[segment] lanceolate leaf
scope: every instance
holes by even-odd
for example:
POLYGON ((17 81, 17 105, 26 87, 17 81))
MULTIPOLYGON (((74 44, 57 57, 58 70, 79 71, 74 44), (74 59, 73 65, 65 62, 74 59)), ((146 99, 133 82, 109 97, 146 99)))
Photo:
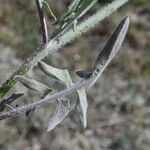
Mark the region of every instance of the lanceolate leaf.
POLYGON ((104 66, 105 65, 113 59, 113 58, 119 50, 125 37, 126 33, 128 29, 129 23, 129 18, 127 17, 125 17, 119 24, 113 33, 110 37, 108 41, 103 49, 98 56, 95 62, 94 67, 96 67, 100 64, 104 66))
POLYGON ((32 90, 39 93, 43 96, 44 96, 51 92, 53 90, 51 89, 45 85, 41 83, 38 82, 38 81, 31 79, 27 78, 23 76, 17 75, 19 76, 14 77, 16 78, 16 80, 20 81, 23 85, 31 90, 32 90))
POLYGON ((98 56, 96 60, 94 65, 94 69, 92 77, 96 78, 95 79, 89 87, 91 87, 96 81, 100 76, 101 74, 107 66, 117 53, 119 50, 121 46, 127 32, 129 25, 129 17, 127 17, 123 19, 119 24, 111 36, 103 49, 98 56))
MULTIPOLYGON (((95 62, 92 76, 90 77, 92 78, 94 77, 95 79, 88 88, 90 88, 96 81, 99 77, 103 71, 119 50, 125 37, 126 33, 128 29, 129 23, 129 19, 130 18, 126 17, 120 23, 114 32, 111 36, 106 45, 100 53, 95 62)), ((78 90, 77 90, 79 95, 80 103, 82 110, 83 116, 82 122, 83 120, 84 127, 86 127, 87 120, 86 117, 88 104, 87 106, 87 100, 86 95, 85 88, 83 88, 78 90)), ((84 77, 85 79, 83 80, 86 80, 86 76, 90 76, 90 74, 83 70, 78 70, 77 73, 78 75, 84 77)))
POLYGON ((66 116, 67 116, 71 109, 70 102, 70 100, 69 100, 64 97, 61 98, 57 100, 57 105, 56 109, 54 113, 50 119, 49 124, 48 122, 48 127, 47 131, 50 131, 54 129, 57 125, 63 121, 66 116))
POLYGON ((82 117, 81 120, 85 129, 86 125, 87 127, 87 113, 88 105, 86 93, 85 88, 80 88, 82 89, 77 90, 79 97, 81 107, 82 111, 82 115, 78 115, 82 117))
POLYGON ((57 20, 57 19, 50 7, 48 3, 49 2, 47 2, 44 0, 42 0, 44 10, 55 19, 56 22, 57 20))
POLYGON ((48 65, 47 64, 43 62, 39 62, 38 65, 41 70, 47 75, 53 78, 55 78, 61 81, 66 84, 67 87, 69 87, 73 84, 72 81, 72 80, 69 74, 68 70, 65 69, 63 70, 56 68, 53 67, 48 65))

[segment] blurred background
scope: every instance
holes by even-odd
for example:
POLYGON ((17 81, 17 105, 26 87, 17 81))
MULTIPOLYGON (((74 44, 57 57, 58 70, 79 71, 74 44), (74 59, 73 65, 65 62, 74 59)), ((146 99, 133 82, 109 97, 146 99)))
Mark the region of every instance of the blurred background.
MULTIPOLYGON (((46 106, 39 108, 28 117, 21 115, 12 119, 6 120, 0 122, 0 150, 69 150, 145 150, 149 150, 150 146, 150 59, 150 0, 130 0, 130 2, 106 18, 93 29, 76 39, 71 43, 64 47, 57 53, 52 56, 48 56, 45 60, 50 65, 61 68, 67 68, 76 82, 78 78, 75 74, 75 69, 83 68, 90 70, 99 52, 103 47, 114 29, 123 17, 130 16, 131 22, 130 27, 125 40, 118 54, 108 67, 99 80, 88 92, 88 100, 89 104, 88 115, 88 126, 84 130, 79 123, 77 115, 73 112, 57 127, 48 134, 46 130, 49 118, 55 108, 55 104, 49 104, 46 106)), ((11 73, 15 71, 24 61, 28 57, 40 46, 41 42, 40 25, 36 6, 34 0, 0 0, 0 84, 2 84, 11 73)), ((28 90, 19 83, 11 91, 17 91, 24 92, 25 96, 16 101, 13 107, 29 102, 33 99, 40 96, 28 90)), ((59 17, 68 5, 70 1, 66 0, 51 0, 50 3, 56 16, 59 17)), ((49 78, 44 76, 36 66, 33 70, 28 73, 28 76, 48 84, 49 78)), ((89 16, 109 1, 100 0, 98 4, 94 6, 91 10, 85 17, 89 16)), ((49 35, 54 31, 55 27, 53 18, 47 16, 49 35)))

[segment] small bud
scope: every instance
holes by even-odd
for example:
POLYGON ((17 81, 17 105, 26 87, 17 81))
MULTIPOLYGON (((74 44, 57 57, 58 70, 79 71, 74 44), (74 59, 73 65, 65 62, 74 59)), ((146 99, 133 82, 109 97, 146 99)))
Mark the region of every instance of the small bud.
POLYGON ((85 70, 81 69, 77 70, 76 69, 76 73, 79 77, 87 79, 88 78, 92 75, 92 72, 89 72, 85 70))

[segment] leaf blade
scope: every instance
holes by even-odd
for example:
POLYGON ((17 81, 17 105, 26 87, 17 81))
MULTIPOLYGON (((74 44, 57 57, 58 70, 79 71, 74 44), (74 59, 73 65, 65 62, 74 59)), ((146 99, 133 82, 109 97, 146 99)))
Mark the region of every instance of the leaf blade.
POLYGON ((119 24, 113 33, 110 37, 108 41, 98 56, 95 62, 94 67, 93 74, 92 76, 94 79, 90 86, 87 88, 90 88, 96 81, 100 76, 105 69, 117 53, 119 50, 122 44, 126 34, 128 30, 130 19, 129 21, 129 17, 125 17, 119 24))
POLYGON ((44 96, 51 92, 53 90, 51 89, 44 84, 32 79, 30 79, 20 75, 16 75, 18 76, 15 76, 15 79, 19 81, 26 87, 29 89, 39 93, 44 96))
POLYGON ((38 62, 38 65, 41 70, 47 75, 51 77, 59 80, 66 84, 67 87, 69 87, 73 85, 73 83, 68 71, 69 70, 64 69, 64 70, 56 68, 46 64, 47 63, 42 62, 38 62))
POLYGON ((53 114, 49 121, 47 130, 48 132, 52 131, 55 127, 63 121, 68 114, 70 112, 71 108, 69 100, 63 97, 57 100, 58 102, 56 109, 53 114))
POLYGON ((107 61, 111 61, 114 56, 119 50, 125 37, 126 33, 128 29, 129 23, 129 18, 127 17, 125 17, 119 24, 115 30, 110 37, 108 41, 101 52, 100 53, 97 58, 95 62, 94 67, 96 67, 99 63, 99 62, 103 65, 105 65, 107 61))
POLYGON ((82 115, 80 115, 82 123, 83 123, 83 127, 86 128, 87 124, 87 113, 88 105, 86 93, 85 88, 80 88, 82 89, 77 90, 79 96, 80 104, 82 111, 82 115))
POLYGON ((49 5, 48 2, 47 2, 44 0, 42 0, 44 10, 50 15, 53 17, 56 22, 57 20, 57 19, 49 5))

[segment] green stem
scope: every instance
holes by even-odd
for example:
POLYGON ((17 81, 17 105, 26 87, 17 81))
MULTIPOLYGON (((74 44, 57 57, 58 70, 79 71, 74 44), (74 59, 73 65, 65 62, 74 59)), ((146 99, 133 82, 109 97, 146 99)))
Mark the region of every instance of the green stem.
POLYGON ((73 29, 69 29, 67 32, 60 36, 58 40, 52 40, 48 43, 46 48, 42 49, 41 49, 35 53, 29 58, 25 61, 25 63, 20 66, 19 69, 14 72, 6 81, 0 88, 0 99, 2 99, 10 89, 14 86, 17 81, 15 80, 15 76, 18 75, 24 75, 37 64, 37 62, 43 59, 44 57, 57 51, 63 46, 70 42, 83 33, 87 31, 92 28, 96 24, 106 17, 110 15, 111 13, 115 11, 120 7, 125 4, 128 0, 114 0, 113 2, 106 6, 101 9, 92 16, 88 18, 89 19, 83 21, 78 25, 76 26, 76 30, 74 31, 73 29))

